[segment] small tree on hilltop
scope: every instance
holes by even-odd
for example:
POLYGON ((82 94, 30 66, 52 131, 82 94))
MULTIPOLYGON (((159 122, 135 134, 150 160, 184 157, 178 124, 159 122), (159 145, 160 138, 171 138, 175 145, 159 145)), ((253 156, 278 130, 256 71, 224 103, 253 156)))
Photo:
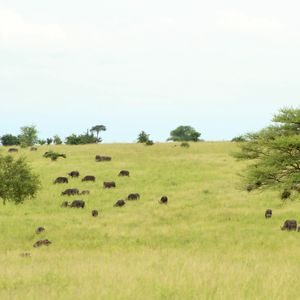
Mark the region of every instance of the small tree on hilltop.
POLYGON ((16 136, 14 136, 10 134, 6 134, 1 137, 1 142, 3 146, 10 146, 19 145, 20 143, 20 141, 18 137, 16 136))
POLYGON ((149 140, 149 136, 151 135, 147 134, 146 133, 145 131, 141 131, 138 136, 137 141, 139 143, 147 143, 149 140))
POLYGON ((189 126, 179 126, 174 130, 170 132, 170 137, 167 139, 169 140, 177 142, 183 142, 192 141, 196 142, 200 140, 199 139, 201 135, 201 133, 197 132, 193 127, 189 126))
POLYGON ((32 146, 37 143, 38 139, 38 132, 36 128, 36 126, 32 125, 30 126, 25 126, 21 127, 21 133, 19 136, 20 143, 21 147, 27 147, 32 146))
POLYGON ((106 131, 106 127, 103 125, 96 125, 92 127, 90 131, 92 132, 96 132, 97 140, 99 136, 99 134, 101 131, 106 131))
POLYGON ((62 142, 61 138, 57 135, 56 134, 53 138, 53 140, 54 144, 59 145, 63 144, 62 143, 62 142))
POLYGON ((47 138, 46 141, 47 145, 48 145, 52 144, 53 140, 52 138, 47 138))
POLYGON ((284 192, 281 196, 290 195, 292 191, 296 192, 300 192, 300 109, 286 108, 282 108, 278 114, 274 116, 273 120, 274 124, 256 133, 251 133, 244 136, 245 142, 239 144, 240 150, 233 155, 240 160, 249 160, 254 162, 247 167, 244 175, 244 187, 249 191, 259 189, 274 187, 278 187, 284 192))
POLYGON ((11 156, 0 156, 0 197, 3 201, 4 205, 8 200, 17 204, 22 203, 26 198, 30 198, 35 197, 38 190, 40 186, 40 181, 38 176, 32 173, 31 169, 26 162, 25 158, 20 158, 16 160, 11 156))

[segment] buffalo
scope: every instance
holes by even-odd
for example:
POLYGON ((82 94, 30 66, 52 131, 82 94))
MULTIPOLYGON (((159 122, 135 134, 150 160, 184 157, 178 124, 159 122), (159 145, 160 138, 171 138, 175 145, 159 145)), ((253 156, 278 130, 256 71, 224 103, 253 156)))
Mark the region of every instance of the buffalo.
POLYGON ((127 200, 136 200, 140 199, 140 195, 137 193, 132 193, 128 195, 127 200))
POLYGON ((59 177, 55 179, 54 184, 61 183, 68 183, 68 178, 64 177, 59 177))
POLYGON ((38 227, 35 232, 38 234, 46 230, 45 229, 44 227, 43 227, 38 227))
POLYGON ((91 181, 95 182, 96 179, 95 176, 87 175, 89 176, 85 176, 81 181, 83 182, 87 181, 91 181))
POLYGON ((37 151, 38 150, 37 147, 32 147, 31 146, 30 151, 37 151))
POLYGON ((82 191, 81 191, 80 195, 89 195, 90 193, 90 191, 88 190, 84 190, 82 191))
POLYGON ((295 220, 287 220, 283 223, 285 224, 281 227, 281 230, 286 230, 288 231, 297 230, 297 221, 295 220))
POLYGON ((114 207, 121 207, 125 205, 125 201, 123 200, 118 200, 114 205, 114 207))
POLYGON ((96 155, 95 159, 97 163, 98 162, 106 161, 110 161, 113 159, 111 157, 105 156, 96 155))
POLYGON ((85 206, 85 202, 82 200, 74 200, 70 205, 70 207, 75 208, 84 208, 85 206))
POLYGON ((98 215, 98 211, 96 210, 92 210, 92 215, 93 217, 97 217, 98 215))
POLYGON ((63 201, 61 205, 61 207, 68 207, 69 206, 69 202, 67 201, 63 201))
POLYGON ((267 209, 265 212, 265 218, 271 218, 272 216, 272 210, 271 209, 267 209))
POLYGON ((67 189, 60 194, 62 195, 66 195, 68 196, 77 195, 79 194, 79 190, 77 188, 73 188, 71 189, 67 189))
POLYGON ((103 182, 103 187, 106 188, 115 188, 116 186, 115 182, 103 182))
POLYGON ((167 204, 168 202, 168 197, 164 196, 162 198, 161 196, 160 203, 163 204, 167 204))
POLYGON ((16 148, 12 148, 8 149, 9 154, 10 153, 14 153, 18 152, 18 149, 16 148))
POLYGON ((42 246, 42 245, 49 246, 52 242, 47 239, 43 240, 40 240, 36 242, 36 243, 32 246, 36 248, 42 246))
POLYGON ((125 177, 125 176, 129 176, 130 175, 129 171, 125 170, 122 170, 120 171, 118 176, 125 177))
POLYGON ((76 178, 80 176, 78 175, 80 175, 78 171, 70 171, 72 172, 68 173, 69 176, 73 178, 75 177, 76 178))
POLYGON ((289 197, 290 199, 291 193, 289 190, 285 189, 281 195, 281 199, 284 200, 288 199, 289 197))

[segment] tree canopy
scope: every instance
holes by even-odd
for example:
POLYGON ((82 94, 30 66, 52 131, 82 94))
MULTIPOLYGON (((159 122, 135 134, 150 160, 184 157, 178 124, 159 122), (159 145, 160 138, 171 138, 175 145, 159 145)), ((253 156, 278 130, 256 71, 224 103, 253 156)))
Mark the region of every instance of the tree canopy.
POLYGON ((197 132, 193 127, 189 126, 180 126, 170 132, 170 137, 167 139, 169 140, 177 142, 183 142, 192 141, 196 142, 200 140, 199 139, 201 135, 201 133, 197 132))
POLYGON ((11 134, 6 134, 0 137, 2 138, 0 139, 3 146, 8 146, 19 145, 20 143, 20 141, 18 137, 11 134))
POLYGON ((240 150, 233 155, 240 160, 250 160, 254 163, 249 164, 243 176, 244 180, 244 187, 249 191, 257 189, 261 189, 271 187, 277 187, 284 191, 300 191, 300 109, 287 108, 283 108, 273 118, 273 125, 267 127, 258 132, 246 134, 244 137, 245 142, 239 144, 240 150))
POLYGON ((21 133, 19 136, 20 143, 21 147, 27 147, 32 146, 38 142, 38 132, 36 128, 36 126, 32 125, 30 126, 24 126, 20 128, 21 132, 21 133))
POLYGON ((35 197, 40 185, 39 177, 37 175, 33 174, 30 167, 27 163, 24 157, 14 160, 13 156, 7 155, 9 156, 0 156, 0 197, 3 201, 4 205, 8 200, 17 204, 21 203, 27 198, 35 197))

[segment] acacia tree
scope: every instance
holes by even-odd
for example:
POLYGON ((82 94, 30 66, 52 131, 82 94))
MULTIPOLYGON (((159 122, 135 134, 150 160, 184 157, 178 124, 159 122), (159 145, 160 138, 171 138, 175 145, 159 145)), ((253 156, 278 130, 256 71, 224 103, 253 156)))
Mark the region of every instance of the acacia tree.
POLYGON ((248 165, 243 176, 243 183, 245 188, 249 191, 257 189, 262 189, 270 187, 279 187, 283 192, 282 196, 287 195, 289 196, 291 192, 300 192, 300 109, 287 108, 283 108, 273 118, 274 124, 256 133, 249 133, 244 136, 245 141, 239 144, 240 150, 233 155, 240 160, 249 160, 254 162, 248 165))
POLYGON ((189 126, 180 126, 170 132, 170 137, 167 139, 169 140, 177 142, 179 141, 182 142, 192 141, 196 142, 200 140, 199 139, 201 135, 201 133, 197 132, 193 127, 189 126))
POLYGON ((90 131, 92 132, 96 132, 97 140, 99 136, 99 134, 101 131, 106 131, 106 127, 103 125, 96 125, 92 127, 90 131))
POLYGON ((145 143, 149 142, 149 136, 151 136, 144 131, 141 131, 138 136, 137 141, 137 143, 145 143))
POLYGON ((27 198, 35 197, 38 190, 40 186, 40 181, 38 176, 32 173, 30 166, 27 163, 24 157, 14 160, 13 156, 7 155, 9 156, 0 156, 0 197, 3 201, 3 205, 8 201, 14 202, 17 204, 21 203, 27 198))

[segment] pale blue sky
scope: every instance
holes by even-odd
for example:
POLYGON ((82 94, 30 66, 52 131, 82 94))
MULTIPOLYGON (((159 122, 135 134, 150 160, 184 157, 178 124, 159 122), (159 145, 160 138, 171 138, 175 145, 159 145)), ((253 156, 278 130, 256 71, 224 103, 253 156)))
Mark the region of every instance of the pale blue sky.
POLYGON ((245 132, 257 130, 269 123, 274 113, 282 106, 300 106, 300 34, 299 1, 293 0, 286 1, 254 0, 250 1, 232 0, 191 1, 157 0, 148 1, 136 0, 82 1, 48 0, 0 0, 0 135, 7 133, 17 133, 20 126, 36 123, 42 137, 58 134, 64 137, 74 132, 79 133, 96 124, 105 124, 109 130, 103 134, 104 142, 132 142, 141 130, 147 131, 155 141, 162 141, 167 138, 170 131, 179 125, 191 125, 201 132, 205 140, 225 140, 245 132))

